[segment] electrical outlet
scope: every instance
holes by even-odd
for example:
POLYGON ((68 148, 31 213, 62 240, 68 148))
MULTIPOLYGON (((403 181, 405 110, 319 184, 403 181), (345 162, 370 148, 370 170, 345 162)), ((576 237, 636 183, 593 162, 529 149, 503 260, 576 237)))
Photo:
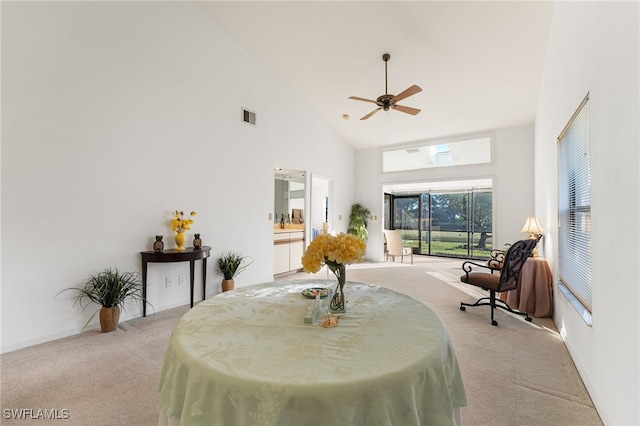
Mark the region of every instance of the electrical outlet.
POLYGON ((184 285, 186 283, 186 279, 184 275, 180 275, 179 278, 179 285, 184 285))
POLYGON ((168 287, 173 287, 173 281, 171 277, 166 277, 165 286, 168 287))

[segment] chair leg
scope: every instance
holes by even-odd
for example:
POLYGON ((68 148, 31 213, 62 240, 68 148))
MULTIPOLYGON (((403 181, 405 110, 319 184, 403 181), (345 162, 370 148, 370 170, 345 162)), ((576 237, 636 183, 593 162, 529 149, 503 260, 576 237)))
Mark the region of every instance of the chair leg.
POLYGON ((504 310, 517 315, 523 316, 526 321, 530 322, 533 320, 529 316, 527 312, 523 312, 516 310, 512 309, 508 304, 508 303, 499 299, 496 300, 500 302, 503 304, 496 304, 496 307, 504 310))
POLYGON ((497 321, 495 321, 494 316, 494 312, 496 305, 495 291, 490 289, 491 314, 491 323, 494 327, 498 325, 497 321))
POLYGON ((496 298, 496 292, 493 290, 489 290, 491 296, 478 299, 475 303, 471 304, 461 302, 460 307, 460 311, 465 311, 467 306, 471 307, 478 306, 485 306, 487 305, 491 307, 491 324, 496 327, 498 324, 494 317, 494 312, 495 308, 501 309, 517 315, 523 316, 526 321, 531 322, 532 320, 526 312, 522 312, 512 309, 506 302, 496 298))

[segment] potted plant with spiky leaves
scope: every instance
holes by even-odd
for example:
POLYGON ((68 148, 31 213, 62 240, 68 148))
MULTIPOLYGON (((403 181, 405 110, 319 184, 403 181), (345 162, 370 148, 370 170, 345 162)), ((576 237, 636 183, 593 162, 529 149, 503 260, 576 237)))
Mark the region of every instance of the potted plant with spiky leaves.
POLYGON ((144 301, 142 294, 142 285, 137 272, 121 272, 116 268, 108 268, 96 274, 91 275, 81 287, 74 287, 65 289, 61 292, 68 291, 73 291, 77 293, 72 298, 74 305, 79 303, 83 311, 93 302, 101 306, 88 320, 84 326, 83 330, 95 316, 99 312, 102 332, 110 332, 116 330, 119 320, 121 308, 124 309, 125 302, 129 300, 135 300, 144 301))
POLYGON ((223 292, 231 290, 235 287, 235 282, 234 278, 246 269, 254 260, 247 261, 248 258, 238 253, 231 251, 229 251, 218 256, 217 260, 216 271, 219 275, 224 276, 221 284, 223 292))

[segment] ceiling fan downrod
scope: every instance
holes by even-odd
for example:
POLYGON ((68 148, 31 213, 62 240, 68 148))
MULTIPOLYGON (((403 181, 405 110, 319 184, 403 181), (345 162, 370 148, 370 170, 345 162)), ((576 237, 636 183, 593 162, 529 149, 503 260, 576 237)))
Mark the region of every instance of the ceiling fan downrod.
POLYGON ((387 73, 387 64, 390 58, 390 54, 386 53, 384 54, 383 54, 382 58, 385 63, 385 94, 388 94, 387 73))

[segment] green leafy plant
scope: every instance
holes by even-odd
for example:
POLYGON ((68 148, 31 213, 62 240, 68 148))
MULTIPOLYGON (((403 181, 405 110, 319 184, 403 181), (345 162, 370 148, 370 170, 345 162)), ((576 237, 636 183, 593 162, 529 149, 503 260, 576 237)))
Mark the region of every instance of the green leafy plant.
POLYGON ((366 242, 368 238, 368 233, 367 229, 368 221, 371 215, 370 210, 358 203, 352 205, 350 216, 350 221, 347 233, 360 237, 364 241, 366 242))
MULTIPOLYGON (((109 268, 90 276, 88 280, 80 287, 72 287, 63 290, 57 294, 68 291, 72 291, 76 293, 72 298, 74 306, 78 303, 81 307, 83 312, 91 303, 95 303, 105 308, 110 308, 118 306, 124 310, 124 305, 127 300, 139 300, 144 302, 144 298, 142 295, 142 285, 137 272, 121 272, 116 268, 109 268)), ((89 319, 83 328, 83 331, 99 311, 99 308, 89 319)))
POLYGON ((217 263, 216 272, 227 280, 233 279, 236 276, 245 270, 254 260, 247 261, 248 258, 238 253, 230 251, 219 255, 217 259, 217 263))

